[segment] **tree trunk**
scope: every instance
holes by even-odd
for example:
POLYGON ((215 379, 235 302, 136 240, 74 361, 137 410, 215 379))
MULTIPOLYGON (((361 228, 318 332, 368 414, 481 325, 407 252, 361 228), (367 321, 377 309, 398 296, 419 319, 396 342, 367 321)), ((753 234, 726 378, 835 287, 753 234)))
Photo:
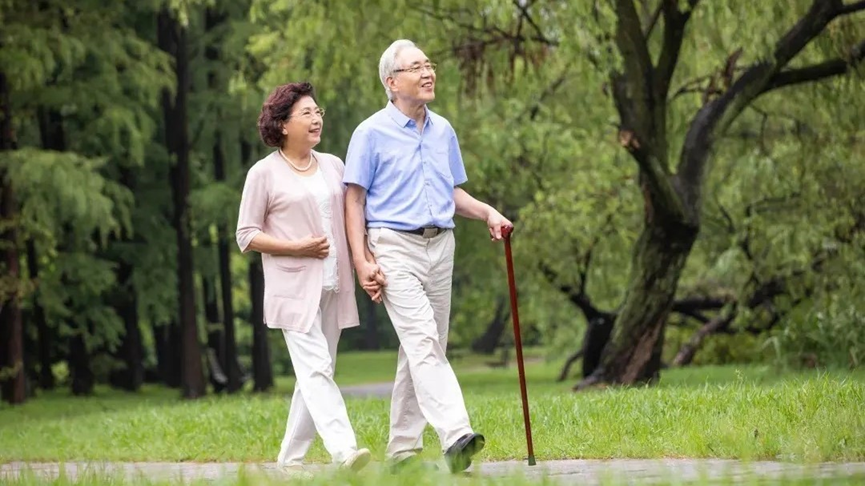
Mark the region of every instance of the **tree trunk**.
POLYGON ((167 91, 163 93, 163 109, 165 117, 166 142, 176 161, 171 171, 175 230, 178 253, 178 287, 179 321, 181 332, 181 387, 183 396, 190 399, 204 396, 206 389, 196 319, 194 289, 194 270, 188 197, 190 190, 190 172, 188 126, 189 63, 187 53, 187 29, 180 24, 165 6, 158 15, 158 40, 160 48, 174 57, 177 82, 174 102, 167 91))
POLYGON ((225 389, 227 379, 224 372, 224 355, 223 334, 220 328, 219 310, 214 279, 209 276, 202 276, 202 289, 206 324, 207 322, 207 353, 206 357, 211 384, 214 388, 214 392, 219 393, 225 389))
POLYGON ((600 363, 603 351, 609 341, 614 325, 614 320, 609 316, 599 316, 588 321, 586 330, 584 337, 583 346, 581 350, 583 359, 582 364, 582 372, 584 378, 591 376, 597 369, 600 363))
POLYGON ((507 300, 501 295, 497 300, 495 312, 493 317, 482 335, 472 342, 471 349, 476 352, 486 354, 492 354, 498 346, 506 326, 507 319, 510 311, 507 305, 507 300))
MULTIPOLYGON (((228 226, 224 222, 217 225, 218 240, 217 245, 219 273, 220 274, 223 329, 223 368, 227 374, 228 381, 227 386, 228 393, 238 392, 242 386, 242 380, 240 367, 238 361, 234 322, 234 315, 232 289, 230 239, 228 226)), ((222 182, 226 181, 224 154, 220 144, 220 134, 217 130, 214 148, 215 176, 217 181, 222 182)))
POLYGON ((92 395, 95 383, 95 378, 91 366, 89 353, 84 338, 84 332, 78 332, 70 338, 69 347, 69 357, 68 362, 71 379, 71 389, 74 396, 92 395))
POLYGON ((253 330, 252 360, 253 364, 254 391, 266 391, 274 385, 269 345, 267 338, 267 328, 264 323, 263 307, 264 285, 264 277, 260 257, 256 254, 249 262, 249 283, 251 303, 252 304, 251 323, 253 330))
MULTIPOLYGON (((17 222, 18 214, 17 205, 11 184, 5 171, 0 168, 0 263, 4 266, 0 279, 0 352, 0 394, 4 400, 11 404, 22 404, 26 399, 23 347, 23 325, 20 307, 20 273, 17 240, 17 222)), ((10 151, 15 149, 15 143, 11 117, 10 90, 5 73, 0 70, 0 129, 0 151, 10 151)))
MULTIPOLYGON (((222 364, 228 379, 227 389, 230 394, 240 390, 242 383, 241 371, 238 361, 234 322, 234 315, 232 295, 232 284, 230 260, 230 236, 227 223, 223 222, 217 225, 217 231, 218 237, 217 246, 221 287, 221 295, 223 327, 223 335, 222 364)), ((214 133, 213 148, 214 172, 215 180, 219 182, 226 182, 225 154, 222 146, 220 126, 222 119, 220 111, 217 107, 216 118, 217 127, 214 133)), ((207 8, 205 21, 207 31, 212 34, 216 27, 225 22, 227 18, 225 14, 213 8, 207 8)), ((218 40, 214 35, 214 41, 207 46, 205 53, 208 60, 212 62, 214 66, 219 66, 219 51, 218 40)), ((223 92, 224 85, 214 69, 209 74, 208 87, 216 92, 223 92)))
POLYGON ((611 338, 603 352, 600 365, 592 374, 577 385, 577 389, 584 388, 600 382, 620 384, 652 383, 659 377, 665 324, 674 299, 680 275, 697 235, 697 229, 682 225, 665 225, 661 222, 653 222, 650 218, 635 245, 629 285, 622 309, 617 316, 611 338))
POLYGON ((218 244, 220 275, 222 295, 224 350, 224 366, 228 377, 227 392, 232 393, 239 391, 243 385, 242 372, 239 364, 235 331, 234 322, 234 312, 233 305, 230 253, 226 226, 221 224, 219 229, 220 239, 218 244))
MULTIPOLYGON (((250 255, 248 273, 251 307, 251 323, 253 330, 252 361, 253 367, 253 391, 265 391, 273 387, 274 382, 269 344, 267 338, 267 329, 264 323, 263 301, 264 293, 264 277, 259 254, 250 255)), ((246 167, 250 166, 253 162, 252 157, 253 153, 252 145, 242 137, 240 143, 241 159, 246 167)))
POLYGON ((181 385, 181 368, 179 351, 180 335, 180 328, 175 322, 171 323, 152 327, 154 342, 157 358, 157 372, 162 383, 171 388, 179 388, 181 385))
POLYGON ((38 255, 34 239, 28 239, 27 244, 27 261, 30 278, 36 283, 36 289, 32 296, 32 314, 37 332, 37 351, 39 367, 38 382, 40 388, 46 390, 54 389, 56 383, 52 370, 53 363, 52 358, 52 351, 53 333, 47 323, 44 310, 39 302, 40 291, 38 255))
POLYGON ((0 222, 6 227, 0 234, 0 244, 2 249, 3 281, 0 290, 0 348, 2 356, 0 363, 0 389, 3 399, 11 404, 23 403, 26 399, 23 340, 23 325, 19 299, 20 273, 17 246, 17 232, 14 221, 18 217, 15 199, 5 173, 0 172, 0 222))
MULTIPOLYGON (((115 356, 124 363, 125 369, 113 372, 108 381, 114 386, 129 391, 138 391, 145 380, 144 357, 144 346, 139 322, 137 290, 133 281, 134 265, 121 256, 115 257, 116 268, 117 288, 112 296, 113 306, 117 314, 124 322, 124 334, 119 348, 115 356)), ((134 194, 137 188, 132 170, 120 167, 120 182, 134 194)), ((139 236, 135 236, 131 239, 127 236, 120 236, 117 242, 131 242, 141 244, 144 243, 139 236)))
POLYGON ((120 261, 117 268, 117 277, 118 287, 113 298, 115 311, 120 316, 124 323, 124 334, 117 354, 124 364, 124 369, 112 373, 109 381, 114 386, 129 391, 135 391, 139 390, 144 381, 143 350, 142 336, 140 330, 136 296, 132 281, 133 267, 129 263, 120 261))

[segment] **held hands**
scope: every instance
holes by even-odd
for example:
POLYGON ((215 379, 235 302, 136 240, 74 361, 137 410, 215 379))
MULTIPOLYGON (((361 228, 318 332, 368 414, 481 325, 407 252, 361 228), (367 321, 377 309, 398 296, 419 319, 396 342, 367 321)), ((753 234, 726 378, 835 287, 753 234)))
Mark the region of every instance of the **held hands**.
POLYGON ((491 238, 492 241, 502 240, 507 233, 513 229, 513 224, 506 218, 494 209, 490 208, 489 214, 486 220, 491 238))
POLYGON ((375 262, 366 261, 356 266, 357 276, 360 284, 374 302, 378 303, 382 303, 382 288, 388 284, 381 269, 375 262))
POLYGON ((328 256, 330 247, 326 237, 313 237, 311 236, 298 241, 295 253, 297 257, 304 257, 322 259, 326 258, 328 256))

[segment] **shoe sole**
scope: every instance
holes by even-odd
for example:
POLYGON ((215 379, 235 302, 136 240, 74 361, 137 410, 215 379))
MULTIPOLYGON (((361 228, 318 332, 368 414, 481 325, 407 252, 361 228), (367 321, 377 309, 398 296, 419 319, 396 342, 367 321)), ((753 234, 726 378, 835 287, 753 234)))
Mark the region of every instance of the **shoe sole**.
POLYGON ((353 472, 358 472, 367 466, 371 460, 371 453, 368 451, 363 452, 365 453, 358 454, 350 464, 346 465, 346 468, 353 472))
POLYGON ((472 457, 482 450, 485 445, 485 437, 478 435, 473 437, 463 450, 448 463, 452 473, 458 473, 467 469, 472 463, 472 457))

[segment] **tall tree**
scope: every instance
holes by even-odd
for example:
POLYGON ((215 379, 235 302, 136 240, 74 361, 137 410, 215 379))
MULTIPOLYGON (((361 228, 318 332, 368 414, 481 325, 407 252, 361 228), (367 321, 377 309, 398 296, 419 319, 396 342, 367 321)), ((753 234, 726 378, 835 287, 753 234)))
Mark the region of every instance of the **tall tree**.
MULTIPOLYGON (((235 337, 230 250, 233 239, 225 219, 221 217, 216 226, 217 248, 222 315, 223 333, 221 354, 222 366, 227 378, 227 392, 233 393, 241 389, 241 371, 238 365, 236 337, 235 337)), ((209 65, 208 76, 208 87, 215 96, 227 94, 227 81, 222 73, 220 58, 221 47, 226 41, 220 31, 227 28, 228 13, 217 10, 214 6, 206 10, 206 29, 212 36, 205 53, 209 65)), ((227 178, 226 161, 223 132, 224 116, 220 105, 216 103, 213 118, 215 123, 212 140, 212 150, 214 177, 217 184, 226 184, 227 178)))
MULTIPOLYGON (((53 389, 55 385, 55 378, 52 371, 53 359, 52 342, 54 335, 48 325, 44 308, 39 300, 38 283, 33 295, 32 310, 32 319, 36 324, 37 356, 39 367, 38 384, 41 389, 48 390, 53 389)), ((38 282, 39 278, 39 258, 34 238, 29 238, 26 245, 28 274, 31 279, 38 282)))
MULTIPOLYGON (((12 404, 20 404, 26 400, 25 385, 23 338, 23 327, 20 306, 20 280, 17 227, 18 210, 17 203, 10 178, 7 172, 7 160, 0 162, 0 231, 0 255, 2 255, 3 277, 0 282, 0 348, 4 357, 0 363, 0 391, 4 400, 12 404)), ((0 157, 5 157, 8 153, 16 148, 13 130, 9 83, 5 71, 0 70, 0 125, 0 157)))
POLYGON ((658 6, 663 22, 660 52, 654 62, 649 41, 654 24, 640 18, 633 0, 616 0, 613 6, 616 19, 614 40, 622 62, 611 78, 613 96, 620 119, 619 140, 639 167, 639 182, 644 195, 644 213, 643 228, 633 250, 629 283, 610 341, 605 349, 598 369, 581 384, 585 387, 600 382, 631 384, 658 378, 667 317, 673 304, 682 270, 700 230, 703 192, 715 144, 742 112, 761 96, 774 90, 843 74, 865 57, 865 43, 851 46, 848 56, 802 67, 787 67, 834 19, 865 10, 865 2, 846 5, 840 0, 816 0, 798 20, 775 44, 770 55, 759 54, 754 63, 742 70, 736 70, 736 55, 731 57, 719 94, 708 99, 691 120, 674 173, 672 163, 668 118, 671 81, 677 66, 687 26, 700 0, 689 0, 683 11, 678 1, 662 0, 658 6))
POLYGON ((264 276, 259 255, 255 255, 249 265, 250 296, 252 309, 250 321, 253 329, 252 363, 253 369, 253 390, 260 392, 268 390, 274 386, 273 371, 270 348, 267 338, 268 329, 264 322, 263 298, 264 294, 264 276))
POLYGON ((184 398, 198 398, 206 393, 196 319, 193 258, 188 196, 190 192, 190 145, 188 132, 189 59, 187 49, 187 27, 181 23, 166 5, 158 14, 158 44, 161 49, 174 57, 177 83, 173 98, 168 90, 163 93, 163 108, 166 145, 174 158, 171 172, 173 199, 173 216, 176 235, 177 255, 178 305, 181 345, 181 387, 184 398))

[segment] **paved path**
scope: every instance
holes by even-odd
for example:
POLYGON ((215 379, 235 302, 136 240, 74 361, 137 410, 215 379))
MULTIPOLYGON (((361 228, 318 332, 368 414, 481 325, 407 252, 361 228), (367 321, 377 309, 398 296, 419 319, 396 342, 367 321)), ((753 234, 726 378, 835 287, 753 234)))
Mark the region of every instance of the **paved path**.
POLYGON ((392 394, 393 382, 382 382, 380 383, 374 383, 358 385, 344 386, 340 386, 340 390, 344 396, 364 398, 370 397, 385 398, 390 398, 392 394))
MULTIPOLYGON (((855 476, 865 482, 865 462, 853 463, 826 463, 807 465, 773 462, 745 462, 730 460, 697 460, 693 459, 641 460, 565 460, 544 462, 532 467, 516 461, 480 463, 469 470, 471 475, 495 476, 522 475, 528 478, 539 479, 545 476, 560 484, 619 484, 679 483, 704 479, 714 480, 723 479, 725 483, 752 480, 841 477, 855 476)), ((27 468, 39 477, 56 478, 62 468, 71 480, 83 473, 97 471, 133 478, 141 476, 151 480, 181 479, 187 481, 199 479, 208 480, 236 478, 242 467, 249 472, 257 471, 277 479, 280 474, 274 463, 256 464, 228 463, 65 463, 27 463, 16 462, 0 465, 0 483, 5 478, 14 477, 27 468)), ((384 471, 380 463, 373 463, 363 474, 371 479, 370 484, 375 484, 376 471, 384 471)), ((325 475, 331 466, 316 465, 309 468, 314 472, 325 475)), ((443 484, 451 476, 441 472, 443 484)))

